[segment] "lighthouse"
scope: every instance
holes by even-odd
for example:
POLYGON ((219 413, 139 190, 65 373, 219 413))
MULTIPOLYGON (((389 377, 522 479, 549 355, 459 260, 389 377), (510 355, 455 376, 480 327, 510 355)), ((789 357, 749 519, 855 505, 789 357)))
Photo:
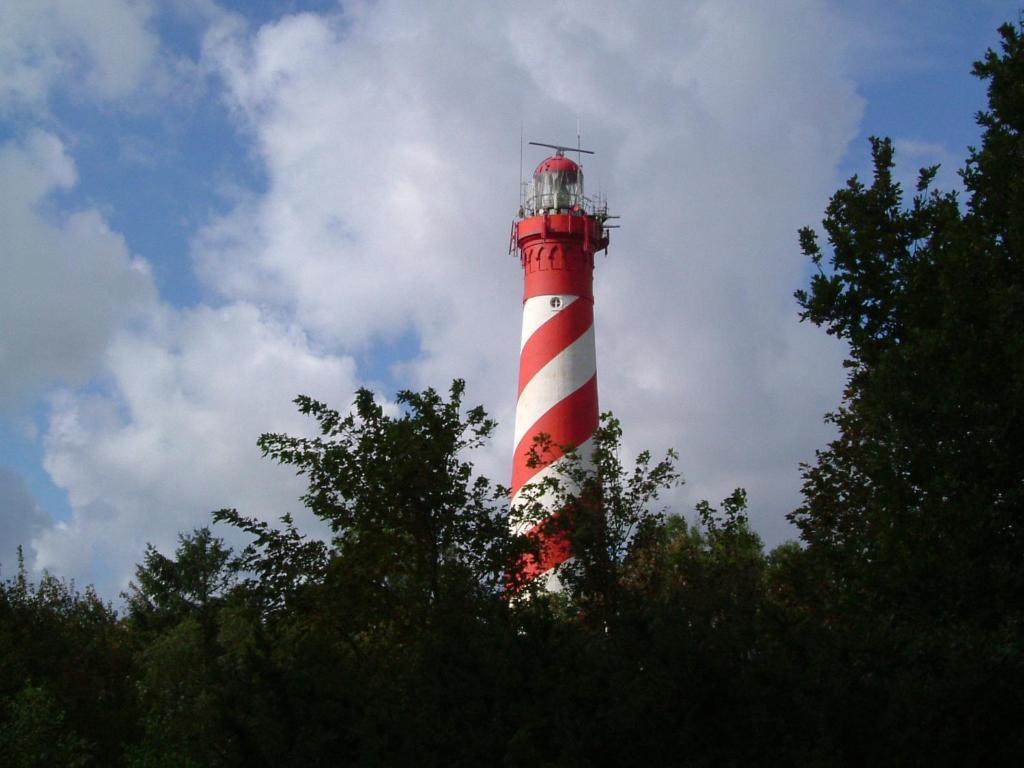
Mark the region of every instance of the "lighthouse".
POLYGON ((543 519, 522 520, 516 513, 530 496, 529 486, 541 483, 549 474, 558 473, 564 446, 574 446, 584 467, 590 466, 592 442, 599 420, 594 321, 593 273, 595 252, 608 249, 607 208, 603 201, 585 197, 582 166, 565 153, 594 154, 583 149, 529 142, 555 151, 538 165, 529 184, 523 190, 519 214, 513 225, 510 248, 520 259, 524 277, 523 309, 512 479, 512 532, 532 537, 539 546, 539 556, 528 556, 521 571, 526 580, 545 578, 549 587, 559 588, 553 569, 573 556, 566 528, 547 524, 560 513, 556 500, 537 491, 532 494, 543 508, 543 519), (547 435, 550 447, 539 463, 529 460, 538 435, 547 435))

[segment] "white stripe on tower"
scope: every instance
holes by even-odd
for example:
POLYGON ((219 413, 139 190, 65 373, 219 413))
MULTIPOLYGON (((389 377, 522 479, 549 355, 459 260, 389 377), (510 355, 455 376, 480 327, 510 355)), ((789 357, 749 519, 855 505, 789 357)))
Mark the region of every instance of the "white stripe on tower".
MULTIPOLYGON (((521 339, 521 351, 538 328, 553 317, 554 311, 549 301, 556 296, 537 296, 525 301, 523 307, 522 334, 521 339)), ((567 309, 570 304, 576 301, 577 297, 570 295, 561 295, 556 297, 562 302, 562 310, 567 309)))
POLYGON ((515 441, 517 445, 542 416, 561 400, 587 383, 596 373, 596 358, 593 326, 560 351, 530 378, 519 394, 516 416, 515 441))

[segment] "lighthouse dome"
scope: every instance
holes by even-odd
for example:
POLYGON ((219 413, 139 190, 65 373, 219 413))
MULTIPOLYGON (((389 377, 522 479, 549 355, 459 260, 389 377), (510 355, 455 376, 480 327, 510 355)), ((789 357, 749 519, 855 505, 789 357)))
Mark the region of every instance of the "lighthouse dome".
POLYGON ((532 202, 535 211, 551 211, 570 210, 583 204, 583 169, 575 162, 559 153, 546 159, 539 164, 534 172, 532 202))
POLYGON ((580 169, 576 162, 561 154, 557 154, 543 160, 537 167, 534 173, 534 177, 543 172, 578 172, 580 169))

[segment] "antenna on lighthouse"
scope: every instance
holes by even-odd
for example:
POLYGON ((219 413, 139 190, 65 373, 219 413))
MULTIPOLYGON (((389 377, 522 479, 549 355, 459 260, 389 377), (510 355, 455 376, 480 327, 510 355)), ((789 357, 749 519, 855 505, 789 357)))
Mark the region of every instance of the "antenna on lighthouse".
POLYGON ((521 120, 520 134, 519 183, 520 202, 519 213, 522 218, 525 204, 526 192, 523 176, 523 162, 524 149, 523 145, 524 133, 524 126, 521 120))
POLYGON ((581 164, 580 150, 581 144, 581 132, 580 119, 581 118, 577 117, 577 133, 577 148, 576 150, 578 155, 577 162, 579 164, 581 164))

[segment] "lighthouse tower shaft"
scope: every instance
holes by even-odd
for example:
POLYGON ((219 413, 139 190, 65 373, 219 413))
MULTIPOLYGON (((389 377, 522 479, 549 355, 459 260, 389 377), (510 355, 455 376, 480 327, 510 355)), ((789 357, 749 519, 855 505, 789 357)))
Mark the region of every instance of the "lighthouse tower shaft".
POLYGON ((556 500, 529 491, 551 473, 558 473, 564 446, 574 446, 584 466, 590 463, 591 444, 599 419, 594 323, 593 271, 595 253, 609 245, 604 223, 606 212, 583 196, 582 169, 560 152, 538 165, 520 217, 513 228, 513 244, 520 257, 524 275, 523 314, 512 482, 513 529, 538 540, 540 554, 523 562, 523 576, 528 580, 547 574, 572 556, 568 532, 562 527, 547 524, 560 513, 556 500), (531 496, 543 506, 543 519, 520 520, 519 511, 531 496), (538 436, 544 434, 551 441, 539 464, 529 458, 538 436))

